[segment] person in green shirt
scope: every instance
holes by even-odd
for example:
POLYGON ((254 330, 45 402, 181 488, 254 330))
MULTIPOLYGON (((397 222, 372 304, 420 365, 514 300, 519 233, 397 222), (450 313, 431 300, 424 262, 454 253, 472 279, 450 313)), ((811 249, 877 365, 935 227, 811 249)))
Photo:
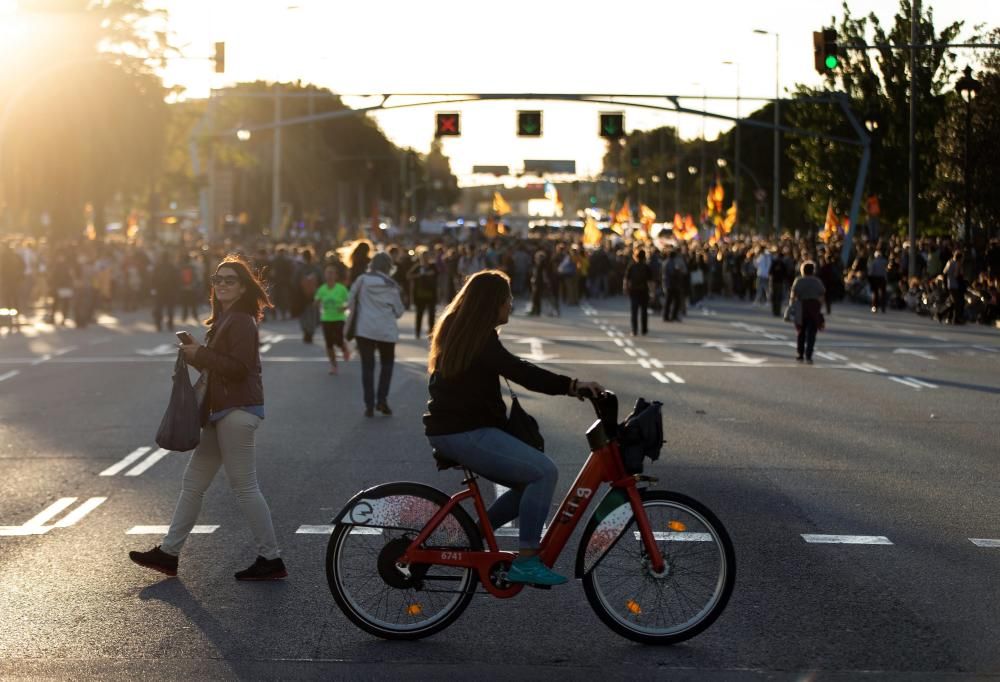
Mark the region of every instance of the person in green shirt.
POLYGON ((341 274, 339 268, 335 265, 329 265, 324 270, 325 282, 316 291, 314 299, 319 308, 320 320, 324 337, 327 355, 331 366, 328 374, 337 375, 337 364, 335 346, 340 348, 346 361, 350 359, 350 352, 344 337, 344 329, 346 317, 345 311, 349 297, 349 290, 341 281, 341 274))

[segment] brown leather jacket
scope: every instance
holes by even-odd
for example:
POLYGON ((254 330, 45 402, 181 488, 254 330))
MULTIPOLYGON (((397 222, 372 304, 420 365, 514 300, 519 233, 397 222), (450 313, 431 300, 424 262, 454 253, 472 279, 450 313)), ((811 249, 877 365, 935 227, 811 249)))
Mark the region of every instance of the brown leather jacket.
POLYGON ((264 405, 259 348, 259 336, 257 324, 251 315, 243 312, 231 312, 210 330, 211 347, 203 346, 198 348, 194 360, 190 364, 200 371, 209 370, 209 376, 206 396, 201 408, 202 425, 208 424, 209 414, 231 408, 264 405))

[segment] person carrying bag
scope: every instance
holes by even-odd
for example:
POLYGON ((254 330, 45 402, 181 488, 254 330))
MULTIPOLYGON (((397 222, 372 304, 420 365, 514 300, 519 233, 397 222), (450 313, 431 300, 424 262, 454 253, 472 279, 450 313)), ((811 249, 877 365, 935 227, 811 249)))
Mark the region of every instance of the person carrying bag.
POLYGON ((264 405, 258 330, 257 326, 270 302, 260 282, 240 256, 230 255, 221 262, 211 280, 213 287, 207 346, 186 342, 180 348, 186 361, 203 372, 200 382, 206 389, 199 408, 200 441, 191 456, 183 477, 181 491, 169 529, 161 544, 150 550, 129 552, 129 557, 134 563, 171 576, 177 575, 178 556, 199 515, 204 495, 221 467, 225 467, 227 478, 254 536, 258 556, 250 567, 235 574, 237 580, 275 580, 288 576, 281 558, 268 505, 259 488, 256 470, 255 432, 264 418, 264 405))
POLYGON ((178 356, 174 367, 172 387, 169 403, 156 434, 155 442, 161 448, 172 451, 185 452, 194 449, 199 443, 201 430, 198 399, 188 373, 188 367, 183 351, 178 351, 178 356))

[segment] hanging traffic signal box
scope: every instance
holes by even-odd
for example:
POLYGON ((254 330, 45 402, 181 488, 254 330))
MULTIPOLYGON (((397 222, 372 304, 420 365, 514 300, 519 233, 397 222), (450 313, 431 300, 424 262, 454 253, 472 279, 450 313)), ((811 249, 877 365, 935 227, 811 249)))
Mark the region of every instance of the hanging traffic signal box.
POLYGON ((601 113, 599 123, 599 135, 604 138, 617 140, 624 137, 624 114, 619 112, 601 113))
POLYGON ((436 120, 435 137, 439 138, 445 136, 460 136, 460 113, 436 113, 436 120))
POLYGON ((813 32, 814 48, 814 67, 818 74, 824 75, 837 69, 840 65, 839 49, 836 30, 831 28, 825 28, 821 31, 813 32))
POLYGON ((214 63, 214 69, 215 73, 225 73, 225 42, 216 42, 214 46, 215 50, 213 59, 214 63))
POLYGON ((542 135, 542 111, 518 111, 517 118, 517 135, 523 137, 538 137, 542 135))
POLYGON ((635 169, 639 168, 641 161, 641 156, 639 147, 634 146, 629 148, 630 158, 630 163, 631 167, 635 169))

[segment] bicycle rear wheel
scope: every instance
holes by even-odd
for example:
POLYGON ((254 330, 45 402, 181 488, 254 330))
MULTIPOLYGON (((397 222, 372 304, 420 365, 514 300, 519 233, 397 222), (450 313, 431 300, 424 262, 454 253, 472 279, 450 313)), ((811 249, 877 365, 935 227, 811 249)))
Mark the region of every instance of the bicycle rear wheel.
MULTIPOLYGON (((326 572, 329 586, 336 603, 353 623, 367 632, 386 639, 418 639, 438 632, 456 620, 466 608, 476 589, 476 572, 470 568, 430 565, 411 565, 403 572, 396 565, 397 560, 430 519, 450 499, 444 492, 418 483, 400 482, 386 484, 358 493, 336 518, 336 524, 327 547, 326 572), (354 510, 359 510, 367 523, 358 526, 343 521, 356 516, 354 510)), ((481 549, 482 543, 477 527, 465 510, 457 505, 422 546, 429 548, 453 548, 467 551, 481 549)))
MULTIPOLYGON (((647 644, 673 644, 693 637, 709 626, 723 611, 731 594, 735 578, 735 554, 727 533, 715 515, 703 505, 681 494, 663 491, 641 491, 643 505, 665 564, 664 571, 656 574, 641 539, 634 515, 597 563, 584 577, 583 586, 590 605, 605 624, 624 637, 647 644)), ((587 547, 597 524, 591 521, 581 541, 582 547, 587 547)))

